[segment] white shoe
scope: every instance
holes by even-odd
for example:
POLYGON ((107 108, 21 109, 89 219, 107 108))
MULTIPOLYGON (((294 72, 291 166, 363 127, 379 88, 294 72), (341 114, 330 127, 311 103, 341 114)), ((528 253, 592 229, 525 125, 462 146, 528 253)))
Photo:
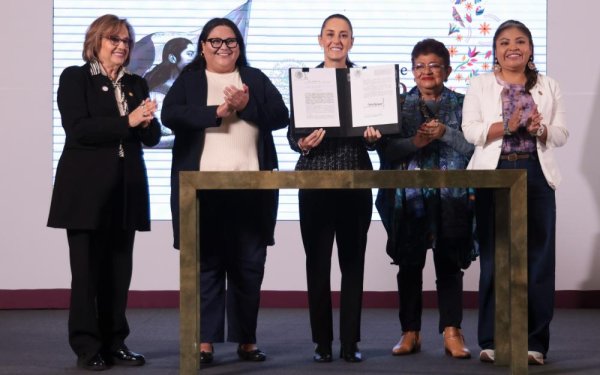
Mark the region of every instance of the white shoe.
POLYGON ((542 353, 541 352, 533 351, 528 351, 528 363, 531 365, 544 365, 544 357, 542 353))
POLYGON ((492 363, 494 363, 495 359, 495 351, 492 349, 482 349, 480 353, 479 358, 481 362, 492 363))

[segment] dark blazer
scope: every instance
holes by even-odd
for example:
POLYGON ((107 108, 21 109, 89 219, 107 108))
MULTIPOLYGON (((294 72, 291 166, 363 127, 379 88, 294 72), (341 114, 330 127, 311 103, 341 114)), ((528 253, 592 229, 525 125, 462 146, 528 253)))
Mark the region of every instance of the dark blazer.
MULTIPOLYGON (((106 210, 115 194, 115 188, 122 183, 124 190, 124 229, 146 231, 150 229, 149 193, 145 164, 143 158, 142 143, 153 147, 160 139, 160 124, 155 118, 146 129, 128 127, 128 117, 120 115, 111 81, 103 74, 92 75, 89 65, 67 67, 61 75, 57 95, 57 101, 66 137, 63 151, 58 163, 48 222, 49 227, 76 229, 97 229, 105 225, 108 220, 106 210), (125 156, 122 163, 117 152, 122 141, 125 156)), ((126 73, 120 81, 131 112, 150 94, 146 83, 140 76, 126 73)))
MULTIPOLYGON (((161 111, 161 118, 163 125, 173 130, 175 135, 171 176, 171 206, 174 235, 174 247, 179 249, 179 171, 198 171, 200 163, 206 128, 220 126, 220 121, 216 115, 217 106, 207 106, 207 81, 205 69, 198 70, 186 70, 179 75, 164 100, 161 111)), ((258 154, 260 170, 274 170, 278 168, 278 161, 272 131, 284 128, 289 124, 289 112, 279 92, 266 75, 256 68, 242 67, 239 70, 242 82, 249 87, 249 101, 245 109, 238 113, 239 118, 256 125, 259 129, 258 154)), ((264 199, 262 221, 263 233, 268 244, 272 244, 278 204, 278 191, 270 190, 261 195, 264 199)))

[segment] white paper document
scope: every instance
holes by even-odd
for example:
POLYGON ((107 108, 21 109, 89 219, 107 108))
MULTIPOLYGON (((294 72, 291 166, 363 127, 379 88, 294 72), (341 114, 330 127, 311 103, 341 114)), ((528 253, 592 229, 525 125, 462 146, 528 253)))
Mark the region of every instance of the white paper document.
POLYGON ((296 69, 291 70, 291 84, 293 88, 293 93, 292 98, 293 102, 295 125, 296 128, 317 128, 340 127, 340 119, 338 105, 338 99, 336 75, 336 69, 327 68, 309 69, 308 70, 296 69))
POLYGON ((361 127, 372 126, 382 124, 398 123, 397 91, 396 70, 395 65, 384 65, 382 66, 370 67, 365 69, 361 68, 350 68, 350 75, 351 104, 352 112, 352 127, 361 127))
POLYGON ((294 133, 307 134, 315 129, 327 128, 330 137, 362 137, 365 127, 373 126, 383 134, 393 134, 399 131, 401 124, 399 102, 399 78, 398 65, 391 64, 364 68, 290 68, 290 91, 292 111, 291 126, 294 133))

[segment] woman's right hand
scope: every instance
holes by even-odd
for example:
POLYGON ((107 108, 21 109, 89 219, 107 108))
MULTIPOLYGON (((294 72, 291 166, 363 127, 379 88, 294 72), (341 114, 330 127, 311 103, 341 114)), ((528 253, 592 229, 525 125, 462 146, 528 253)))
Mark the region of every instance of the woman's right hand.
POLYGON ((234 109, 226 102, 224 102, 217 107, 216 114, 218 118, 225 118, 231 115, 234 111, 234 109))
POLYGON ((323 128, 312 131, 308 136, 299 139, 298 146, 302 151, 305 154, 309 153, 312 149, 318 146, 322 141, 326 132, 323 128))
POLYGON ((509 119, 507 124, 509 132, 512 133, 516 132, 520 126, 522 116, 523 112, 523 109, 521 105, 518 105, 509 119))

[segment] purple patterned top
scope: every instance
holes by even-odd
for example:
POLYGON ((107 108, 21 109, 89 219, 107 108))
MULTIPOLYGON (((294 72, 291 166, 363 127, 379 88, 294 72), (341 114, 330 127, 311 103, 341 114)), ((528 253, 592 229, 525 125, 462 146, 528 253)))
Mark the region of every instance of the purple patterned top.
POLYGON ((536 139, 528 133, 526 129, 527 120, 531 117, 534 112, 536 106, 530 93, 526 92, 524 85, 516 84, 510 84, 502 80, 496 75, 497 82, 504 87, 501 93, 503 112, 503 119, 509 119, 518 107, 523 108, 520 125, 515 133, 503 136, 502 150, 501 154, 518 153, 532 153, 536 151, 536 139))

